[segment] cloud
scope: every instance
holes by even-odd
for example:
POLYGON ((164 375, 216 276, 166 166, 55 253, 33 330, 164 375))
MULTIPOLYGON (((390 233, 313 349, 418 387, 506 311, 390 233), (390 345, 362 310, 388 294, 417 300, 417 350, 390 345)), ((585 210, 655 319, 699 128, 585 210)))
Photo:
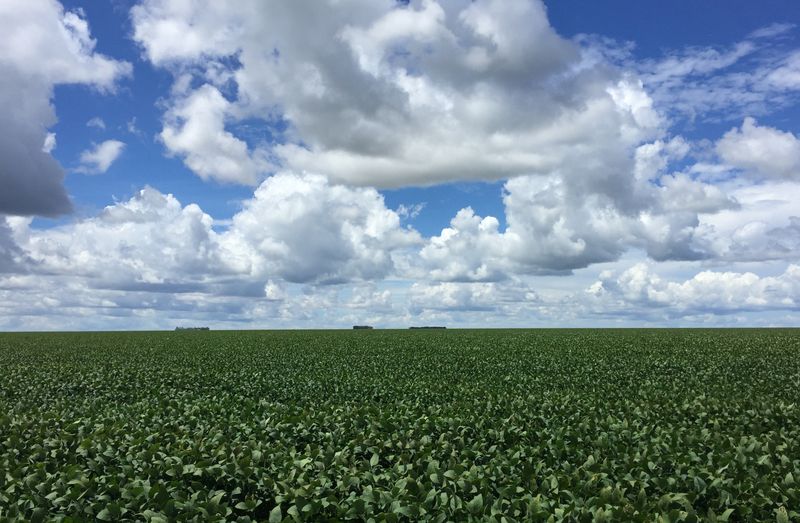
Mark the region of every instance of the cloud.
POLYGON ((23 251, 17 244, 13 236, 13 232, 7 221, 6 217, 0 215, 0 274, 6 273, 23 272, 28 261, 23 251))
POLYGON ((392 295, 374 283, 395 274, 399 256, 417 249, 422 240, 416 232, 401 226, 399 215, 386 207, 382 197, 375 189, 355 188, 332 184, 322 176, 281 172, 266 180, 220 233, 214 229, 214 220, 195 204, 183 205, 174 197, 147 186, 127 200, 110 205, 97 215, 47 229, 32 228, 30 220, 16 219, 0 231, 0 265, 12 274, 0 278, 0 303, 16 295, 15 308, 0 306, 0 316, 14 318, 14 323, 0 319, 3 328, 63 328, 68 319, 89 329, 131 326, 169 328, 181 322, 234 326, 239 322, 269 322, 272 326, 337 325, 397 317, 392 295), (28 321, 44 314, 49 320, 35 325, 28 321))
POLYGON ((211 227, 212 219, 196 205, 182 206, 172 195, 165 195, 147 186, 129 200, 106 207, 98 216, 45 230, 37 230, 21 226, 17 232, 18 242, 36 264, 39 271, 49 274, 85 278, 91 287, 121 289, 150 288, 156 291, 161 285, 165 290, 174 285, 176 290, 187 289, 195 284, 204 282, 208 276, 225 272, 216 241, 216 236, 211 227))
POLYGON ((220 55, 232 55, 237 49, 233 41, 240 33, 231 31, 237 22, 245 24, 245 20, 238 20, 228 7, 212 1, 205 1, 202 5, 194 6, 177 2, 150 2, 135 6, 130 10, 134 21, 134 38, 143 44, 150 62, 161 65, 182 60, 192 60, 203 56, 220 55))
POLYGON ((732 236, 730 244, 726 253, 726 257, 737 260, 754 261, 759 261, 775 259, 797 259, 800 248, 800 216, 790 216, 787 225, 778 227, 772 227, 767 223, 758 221, 750 222, 738 228, 732 236))
POLYGON ((251 184, 278 167, 324 174, 336 182, 382 188, 432 184, 455 180, 493 180, 529 174, 551 175, 568 163, 574 166, 591 164, 599 179, 625 177, 629 153, 640 141, 659 134, 660 117, 651 109, 649 98, 635 78, 625 78, 607 65, 586 63, 579 47, 558 35, 549 24, 543 4, 538 1, 455 3, 426 1, 399 8, 392 2, 256 4, 187 4, 165 0, 148 0, 132 9, 135 38, 155 65, 171 68, 176 74, 177 93, 167 114, 162 137, 169 151, 184 157, 190 168, 203 178, 251 184), (289 125, 274 142, 248 143, 236 133, 235 124, 245 119, 262 120, 267 129, 279 120, 289 125), (187 71, 195 73, 188 85, 211 82, 185 94, 187 71))
POLYGON ((0 59, 5 66, 11 66, 22 75, 49 80, 53 83, 69 83, 90 84, 105 90, 111 89, 119 78, 131 73, 132 68, 129 63, 115 60, 94 52, 96 42, 91 36, 88 24, 80 11, 65 11, 62 5, 54 0, 11 0, 4 2, 0 10, 3 16, 4 45, 0 53, 0 59))
POLYGON ((449 312, 472 311, 497 312, 501 314, 510 316, 519 313, 520 309, 539 304, 540 298, 537 293, 518 280, 514 282, 447 282, 430 284, 426 283, 413 283, 409 291, 409 309, 414 314, 423 314, 427 311, 445 311, 449 312))
POLYGON ((125 143, 117 140, 107 140, 99 144, 95 144, 93 148, 82 152, 80 156, 80 165, 75 171, 89 174, 96 174, 105 173, 122 153, 125 147, 125 143))
POLYGON ((775 23, 762 27, 752 32, 747 37, 751 39, 762 38, 773 38, 784 35, 794 29, 796 26, 790 23, 775 23))
POLYGON ((105 130, 106 129, 106 125, 103 119, 99 117, 94 117, 89 120, 86 122, 87 127, 93 127, 98 129, 105 130))
MULTIPOLYGON (((135 37, 152 63, 170 69, 176 75, 173 93, 161 136, 165 146, 204 179, 253 185, 277 169, 323 174, 331 183, 379 188, 442 183, 454 180, 507 180, 504 185, 505 231, 496 217, 480 217, 465 209, 420 251, 420 263, 403 262, 411 274, 428 274, 443 281, 498 281, 515 274, 565 273, 596 263, 614 261, 629 248, 643 248, 655 259, 702 259, 713 255, 699 228, 701 215, 716 213, 737 205, 723 191, 687 173, 669 172, 672 165, 688 156, 692 147, 683 137, 667 135, 667 123, 634 67, 615 68, 594 49, 560 37, 550 25, 543 4, 536 0, 458 4, 428 0, 401 6, 391 3, 279 4, 189 5, 169 0, 146 0, 132 10, 135 37), (237 132, 237 122, 256 119, 271 130, 279 120, 287 125, 270 140, 251 140, 237 132)), ((655 64, 646 80, 656 85, 724 70, 760 50, 759 45, 748 40, 725 52, 694 49, 655 64)))
POLYGON ((408 220, 412 220, 416 218, 423 211, 427 204, 426 202, 419 202, 421 203, 409 204, 400 204, 396 210, 397 214, 403 219, 408 220))
POLYGON ((269 178, 257 189, 253 198, 245 202, 243 210, 235 215, 224 239, 227 245, 244 253, 243 258, 249 262, 251 274, 275 277, 298 283, 333 283, 357 280, 376 280, 390 275, 394 267, 392 251, 412 246, 420 242, 419 235, 414 231, 401 228, 398 214, 386 208, 382 196, 374 189, 349 187, 331 184, 326 178, 319 175, 280 173, 269 178))
POLYGON ((796 204, 800 196, 800 184, 793 181, 773 178, 754 185, 745 180, 733 179, 742 185, 729 190, 730 197, 736 201, 738 205, 715 214, 702 216, 700 227, 712 249, 714 258, 730 262, 743 261, 762 261, 777 260, 796 261, 800 252, 800 230, 796 222, 800 214, 796 204))
POLYGON ((35 230, 20 221, 15 231, 16 242, 41 273, 84 278, 91 287, 118 290, 263 296, 268 291, 272 300, 281 294, 277 286, 280 282, 327 284, 382 279, 394 271, 393 251, 415 247, 421 240, 416 232, 402 227, 396 213, 386 208, 382 196, 373 189, 357 189, 331 184, 322 176, 281 173, 266 180, 233 218, 228 228, 220 234, 213 229, 214 220, 194 204, 184 206, 174 197, 147 186, 128 200, 106 207, 98 216, 45 230, 35 230))
POLYGON ((162 141, 169 152, 182 156, 187 166, 204 179, 212 179, 220 182, 253 185, 273 168, 263 151, 250 152, 246 143, 225 130, 226 112, 231 105, 216 87, 206 84, 182 98, 167 114, 164 127, 160 135, 162 141))
POLYGON ((751 272, 737 272, 703 271, 682 282, 664 280, 652 271, 647 263, 639 263, 629 268, 617 276, 607 275, 587 289, 587 295, 602 299, 600 303, 607 303, 613 300, 622 300, 624 304, 617 303, 614 307, 630 308, 635 305, 667 309, 677 316, 689 313, 726 313, 749 310, 795 310, 800 302, 800 266, 791 263, 783 273, 776 276, 759 276, 751 272))
POLYGON ((742 169, 751 174, 767 178, 800 179, 800 140, 792 133, 765 126, 759 126, 753 118, 748 117, 744 119, 740 129, 734 128, 727 132, 716 144, 716 150, 722 160, 735 167, 742 169))
POLYGON ((66 11, 55 0, 9 0, 0 4, 0 31, 3 35, 3 45, 0 49, 0 104, 5 108, 0 114, 0 128, 15 130, 0 135, 0 185, 3 189, 0 199, 0 213, 19 215, 34 215, 54 216, 71 211, 71 204, 63 186, 64 171, 47 151, 47 129, 55 123, 55 114, 50 102, 55 84, 87 84, 101 91, 112 90, 117 80, 131 72, 131 64, 111 59, 94 51, 95 42, 90 35, 88 24, 79 12, 66 11))
POLYGON ((800 89, 800 52, 795 51, 783 60, 779 67, 767 73, 766 80, 769 84, 775 88, 785 90, 795 90, 800 89))
MULTIPOLYGON (((668 51, 656 60, 635 61, 632 46, 592 36, 565 40, 550 26, 544 4, 537 0, 465 2, 438 1, 236 2, 144 0, 131 10, 134 34, 147 60, 173 74, 173 88, 162 98, 161 145, 204 180, 253 186, 254 192, 234 215, 218 221, 198 207, 149 186, 93 216, 41 230, 19 216, 0 221, 0 326, 172 327, 177 324, 282 326, 452 324, 526 325, 603 318, 632 322, 753 312, 765 315, 796 311, 800 218, 797 212, 797 136, 748 119, 718 139, 693 142, 675 130, 675 123, 763 114, 792 101, 797 56, 774 44, 794 29, 780 25, 765 28, 726 48, 697 47, 668 51), (425 204, 405 204, 389 210, 378 188, 439 184, 456 180, 501 180, 502 216, 479 216, 470 206, 460 210, 440 232, 427 239, 408 226, 425 204), (664 274, 679 265, 681 276, 664 274)), ((48 32, 33 30, 13 37, 21 53, 42 48, 41 67, 0 54, 0 99, 10 111, 0 114, 0 125, 21 130, 19 136, 0 136, 0 148, 18 147, 1 166, 32 165, 13 179, 39 198, 65 198, 59 165, 48 155, 54 148, 52 90, 59 82, 85 83, 102 92, 110 91, 131 66, 97 54, 82 14, 65 12, 55 2, 30 3, 57 23, 48 32)), ((82 153, 80 171, 104 172, 125 148, 111 139, 82 153)), ((27 200, 20 191, 0 195, 0 214, 27 200)), ((132 118, 127 132, 141 133, 132 118)))
POLYGON ((128 133, 133 135, 141 139, 144 135, 143 131, 137 127, 137 119, 135 116, 126 122, 125 128, 128 133))
POLYGON ((432 237, 420 251, 420 259, 431 279, 442 281, 496 281, 506 278, 506 252, 507 248, 499 231, 499 221, 493 217, 480 218, 470 207, 459 211, 451 221, 450 226, 442 230, 440 235, 432 237))
POLYGON ((188 5, 170 0, 146 0, 132 10, 135 37, 152 63, 173 71, 175 82, 161 137, 168 151, 179 156, 203 179, 254 185, 276 170, 319 173, 334 185, 389 187, 436 184, 454 180, 505 180, 503 195, 506 228, 496 217, 482 217, 463 209, 445 229, 421 248, 419 260, 397 260, 409 274, 454 282, 492 282, 523 274, 562 273, 617 259, 629 249, 643 249, 655 260, 698 260, 714 256, 701 224, 701 217, 737 206, 722 190, 691 174, 670 170, 692 153, 692 143, 667 133, 667 124, 642 80, 665 85, 673 79, 694 78, 725 70, 762 49, 749 40, 726 51, 696 49, 655 64, 650 76, 639 75, 636 67, 614 67, 592 48, 560 37, 550 25, 541 1, 464 3, 422 1, 399 7, 395 3, 275 4, 188 5), (242 134, 236 126, 243 121, 260 121, 273 136, 260 140, 242 134))
POLYGON ((641 167, 640 171, 648 173, 639 180, 630 180, 627 188, 591 188, 561 177, 524 176, 509 180, 502 186, 506 228, 501 230, 498 218, 477 216, 470 208, 462 209, 440 235, 431 238, 419 253, 423 275, 444 281, 499 281, 512 275, 566 273, 598 263, 614 261, 629 249, 643 249, 655 260, 695 260, 713 257, 715 252, 701 225, 701 217, 737 208, 737 202, 717 187, 693 179, 682 173, 663 173, 661 167, 651 170, 641 167), (624 193, 631 199, 621 198, 624 193))
POLYGON ((44 143, 42 147, 42 152, 49 154, 56 148, 57 142, 55 133, 47 133, 45 137, 44 143))
POLYGON ((796 91, 800 84, 800 54, 786 43, 796 28, 788 24, 774 24, 756 30, 740 41, 723 48, 716 46, 692 46, 676 49, 665 49, 661 57, 636 59, 632 42, 618 42, 602 37, 583 37, 579 39, 586 52, 595 56, 597 60, 609 61, 622 69, 633 72, 641 79, 656 108, 674 122, 685 121, 731 121, 749 115, 768 114, 796 102, 796 91))
MULTIPOLYGON (((428 0, 402 7, 392 3, 281 4, 189 5, 168 0, 146 0, 132 10, 136 38, 151 62, 175 72, 175 86, 161 136, 169 152, 179 155, 201 178, 252 185, 278 169, 322 174, 335 184, 376 187, 427 185, 454 180, 509 180, 504 184, 505 231, 495 217, 479 217, 467 209, 421 250, 421 267, 407 266, 445 281, 496 281, 514 274, 564 273, 593 264, 615 260, 629 248, 643 248, 655 259, 700 259, 710 256, 706 242, 698 231, 700 216, 736 206, 722 191, 687 174, 668 172, 672 163, 683 159, 692 147, 682 138, 667 136, 667 124, 635 71, 617 69, 588 49, 559 36, 550 25, 543 5, 539 0, 458 4, 428 0), (268 130, 279 120, 288 126, 271 141, 246 139, 237 133, 237 122, 259 118, 268 130)), ((659 63, 649 80, 656 83, 720 71, 756 52, 758 45, 747 41, 726 52, 706 50, 659 63)))
MULTIPOLYGON (((514 258, 507 255, 517 246, 493 218, 481 218, 465 208, 440 235, 424 241, 415 231, 402 227, 399 215, 387 207, 377 190, 332 184, 323 176, 282 172, 266 180, 222 231, 214 230, 214 219, 194 204, 183 205, 174 197, 147 186, 127 200, 106 207, 99 215, 43 230, 30 227, 31 219, 9 218, 0 229, 0 302, 16 304, 14 308, 0 307, 1 315, 15 320, 1 324, 8 328, 78 325, 97 328, 123 327, 170 328, 183 322, 234 327, 239 324, 274 326, 344 326, 363 322, 380 325, 453 324, 531 325, 574 322, 586 317, 627 318, 632 322, 656 318, 758 311, 792 310, 800 296, 800 271, 791 265, 783 276, 760 276, 730 271, 703 271, 685 280, 671 281, 659 276, 648 263, 622 269, 616 263, 583 293, 571 295, 550 290, 538 291, 550 278, 523 274, 544 256, 535 252, 514 258), (25 319, 43 315, 49 323, 32 324, 25 319), (524 261, 537 260, 526 269, 524 261)), ((545 186, 528 187, 526 183, 508 190, 529 189, 531 193, 512 193, 522 207, 543 205, 550 197, 545 186)), ((759 217, 746 193, 736 192, 749 221, 759 217)), ((532 237, 528 246, 533 252, 540 238, 532 237)), ((789 233, 772 235, 782 243, 789 233)), ((595 240, 582 238, 585 250, 595 240)))

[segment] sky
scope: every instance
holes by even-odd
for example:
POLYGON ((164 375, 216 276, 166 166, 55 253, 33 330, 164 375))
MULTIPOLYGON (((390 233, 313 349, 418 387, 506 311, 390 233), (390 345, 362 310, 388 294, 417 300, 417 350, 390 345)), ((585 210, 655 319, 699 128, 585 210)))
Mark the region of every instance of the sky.
POLYGON ((347 328, 352 325, 481 327, 798 326, 800 312, 800 6, 796 1, 486 0, 129 1, 4 0, 0 8, 0 256, 0 330, 117 330, 209 326, 213 328, 347 328))

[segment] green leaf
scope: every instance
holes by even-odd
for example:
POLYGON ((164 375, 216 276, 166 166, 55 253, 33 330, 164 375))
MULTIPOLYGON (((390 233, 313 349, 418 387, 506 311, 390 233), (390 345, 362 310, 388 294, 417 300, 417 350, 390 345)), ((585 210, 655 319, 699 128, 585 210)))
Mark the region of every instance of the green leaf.
POLYGON ((776 519, 777 523, 789 523, 789 519, 787 511, 785 507, 782 506, 777 509, 776 514, 776 519))
POLYGON ((282 515, 282 511, 279 505, 271 509, 269 516, 268 523, 280 523, 283 519, 282 515))
POLYGON ((483 497, 480 493, 467 503, 467 507, 470 512, 476 515, 481 513, 483 508, 483 497))

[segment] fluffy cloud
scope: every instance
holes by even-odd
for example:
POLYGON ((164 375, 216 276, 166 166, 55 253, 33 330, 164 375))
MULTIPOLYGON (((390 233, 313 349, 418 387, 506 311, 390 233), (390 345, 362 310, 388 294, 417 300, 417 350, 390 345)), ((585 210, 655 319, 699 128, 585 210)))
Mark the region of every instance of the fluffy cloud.
POLYGON ((42 147, 42 152, 49 154, 56 148, 57 142, 55 133, 47 133, 45 137, 44 143, 42 147))
POLYGON ((95 43, 90 34, 87 22, 80 13, 67 11, 55 0, 10 0, 0 3, 0 28, 4 42, 0 52, 0 104, 5 108, 0 114, 0 128, 15 131, 3 133, 0 139, 0 184, 4 188, 0 197, 0 213, 24 215, 37 214, 51 216, 69 212, 71 205, 62 183, 64 171, 47 151, 47 128, 55 123, 55 114, 50 102, 54 85, 66 83, 84 83, 101 90, 112 89, 116 80, 132 71, 130 64, 114 60, 94 52, 95 43))
POLYGON ((615 278, 610 273, 587 289, 587 295, 606 300, 622 300, 626 309, 633 305, 670 309, 675 316, 691 312, 711 312, 722 313, 746 310, 773 310, 778 309, 795 310, 800 302, 800 266, 792 264, 780 275, 761 277, 751 272, 731 272, 703 271, 682 282, 664 280, 655 273, 648 264, 640 263, 629 268, 615 278))
POLYGON ((428 311, 446 311, 450 312, 473 311, 495 312, 509 316, 518 313, 521 309, 539 304, 540 298, 536 292, 520 281, 499 283, 495 282, 448 282, 431 284, 425 283, 414 283, 409 290, 409 309, 414 314, 422 314, 428 311))
POLYGON ((82 172, 88 174, 94 174, 105 173, 122 153, 125 147, 125 143, 117 140, 107 140, 99 144, 95 144, 91 149, 82 152, 80 156, 80 165, 75 171, 82 172))
MULTIPOLYGON (((416 231, 401 228, 398 215, 385 207, 382 197, 374 189, 356 189, 330 184, 323 176, 281 173, 266 180, 222 233, 213 230, 213 219, 194 204, 183 206, 173 195, 165 195, 150 187, 141 190, 129 200, 106 207, 98 216, 46 230, 31 229, 26 222, 16 222, 13 235, 3 233, 4 242, 30 257, 32 271, 85 278, 90 286, 107 289, 254 295, 274 299, 282 295, 279 282, 326 284, 383 278, 394 270, 393 252, 412 247, 421 241, 416 231)), ((2 252, 7 263, 17 251, 4 247, 2 252)))
POLYGON ((658 260, 693 260, 714 257, 716 252, 702 222, 703 217, 739 207, 737 201, 717 187, 707 184, 681 173, 663 174, 657 168, 642 180, 631 180, 626 194, 632 199, 619 201, 613 188, 606 194, 597 191, 587 191, 585 186, 575 185, 561 177, 523 176, 507 181, 503 189, 506 229, 501 231, 497 218, 476 216, 471 209, 462 209, 440 235, 432 237, 419 254, 426 277, 446 281, 497 281, 515 274, 536 274, 565 273, 594 264, 617 260, 624 252, 632 248, 644 249, 651 258, 658 260))
POLYGON ((263 151, 249 152, 247 144, 225 129, 225 118, 231 104, 216 87, 205 85, 181 97, 177 105, 167 113, 164 127, 160 135, 162 141, 171 153, 183 156, 187 166, 204 179, 212 179, 225 183, 236 183, 253 185, 272 168, 263 151))
POLYGON ((225 240, 230 247, 245 253, 244 258, 250 265, 249 272, 255 275, 268 275, 299 283, 314 282, 331 283, 363 279, 380 279, 390 274, 394 266, 392 251, 411 246, 421 241, 418 234, 400 227, 400 219, 397 213, 386 208, 382 196, 374 189, 349 187, 331 184, 324 176, 281 173, 267 179, 256 191, 253 199, 246 202, 242 211, 235 215, 225 240))
POLYGON ((754 261, 759 261, 775 259, 797 259, 800 248, 800 216, 789 216, 787 225, 783 226, 773 227, 764 222, 759 221, 749 222, 738 228, 730 238, 731 242, 726 253, 727 257, 737 260, 754 261))
POLYGON ((191 4, 169 0, 147 0, 132 10, 136 38, 154 64, 169 67, 181 75, 189 68, 197 78, 214 83, 177 97, 167 117, 162 137, 169 150, 186 158, 187 165, 204 178, 250 183, 270 169, 264 155, 293 170, 323 173, 336 182, 381 187, 420 185, 467 179, 501 179, 525 174, 562 172, 576 178, 591 165, 593 187, 607 180, 614 188, 623 187, 633 145, 659 132, 660 119, 650 106, 649 98, 635 79, 624 78, 606 66, 585 62, 578 46, 558 36, 548 22, 544 6, 538 1, 464 3, 424 1, 402 6, 390 1, 270 4, 244 1, 223 6, 207 2, 191 4), (246 118, 287 121, 290 127, 279 142, 247 144, 233 132, 236 121, 246 118), (191 125, 195 112, 185 108, 198 103, 203 133, 191 125), (236 95, 222 97, 220 88, 236 95))
MULTIPOLYGON (((199 207, 148 187, 90 217, 41 231, 19 216, 0 221, 0 328, 69 326, 75 317, 83 327, 169 327, 179 324, 285 326, 369 323, 377 325, 564 322, 586 317, 668 318, 713 312, 797 310, 800 230, 797 213, 798 137, 748 120, 716 141, 691 143, 669 128, 676 120, 752 109, 761 115, 766 97, 775 95, 779 107, 794 87, 795 57, 775 53, 766 61, 769 42, 786 27, 766 28, 727 49, 696 48, 667 53, 662 59, 635 63, 628 48, 606 49, 590 37, 568 41, 553 30, 540 0, 458 2, 450 0, 293 2, 144 0, 131 11, 135 37, 149 61, 174 73, 173 89, 165 95, 160 143, 204 180, 254 186, 254 194, 230 220, 216 221, 199 207), (503 216, 478 216, 470 207, 459 211, 441 233, 426 239, 404 224, 422 211, 422 204, 388 209, 378 188, 436 184, 455 180, 502 180, 503 216), (778 276, 703 268, 765 260, 789 269, 778 276), (682 260, 683 276, 668 279, 653 267, 680 265, 671 260, 682 260), (584 292, 568 294, 596 279, 598 263, 609 269, 584 292), (646 257, 661 262, 620 266, 646 257), (49 325, 32 323, 47 313, 49 325), (751 176, 731 176, 733 168, 751 176)), ((26 185, 40 200, 38 210, 13 210, 29 198, 18 190, 0 195, 0 213, 57 213, 66 209, 59 167, 49 155, 56 137, 46 131, 55 119, 49 103, 55 83, 80 82, 108 91, 130 66, 96 54, 83 16, 42 1, 20 4, 20 16, 49 15, 50 31, 11 32, 14 47, 46 56, 37 64, 0 49, 0 99, 10 111, 0 114, 0 125, 21 130, 18 136, 0 138, 0 180, 6 188, 7 165, 33 165, 8 187, 26 185)), ((109 167, 125 145, 111 139, 82 154, 82 171, 99 173, 109 167)))
POLYGON ((17 71, 11 70, 6 63, 0 62, 0 104, 6 109, 0 112, 0 129, 14 129, 14 132, 4 132, 0 138, 0 184, 4 188, 0 195, 0 213, 27 215, 36 214, 51 216, 71 211, 71 204, 62 183, 64 175, 62 168, 45 150, 56 144, 54 138, 48 141, 46 127, 54 123, 55 117, 48 101, 51 93, 49 85, 24 88, 26 81, 17 71))
POLYGON ((510 274, 564 272, 594 263, 616 259, 626 246, 633 242, 633 218, 624 216, 614 205, 612 200, 598 195, 571 194, 567 183, 556 177, 528 176, 512 179, 504 185, 504 201, 507 226, 504 231, 499 231, 499 222, 496 218, 475 216, 471 209, 463 209, 438 236, 431 238, 430 242, 421 252, 421 259, 426 263, 433 278, 449 281, 494 281, 506 278, 510 274))
MULTIPOLYGON (((638 77, 621 72, 576 43, 560 37, 550 25, 543 4, 537 0, 469 3, 422 1, 401 6, 394 2, 307 3, 271 4, 244 2, 227 6, 146 0, 132 10, 136 38, 152 63, 176 72, 175 91, 161 136, 165 146, 204 179, 253 184, 283 164, 296 172, 318 172, 333 182, 357 186, 390 187, 475 179, 509 179, 504 186, 506 230, 495 217, 478 217, 466 209, 421 251, 422 272, 444 281, 497 281, 513 274, 563 272, 618 258, 628 247, 641 247, 656 259, 699 259, 708 255, 697 231, 700 216, 736 205, 719 190, 690 176, 666 172, 671 161, 685 157, 690 146, 680 137, 665 140, 665 122, 638 77), (289 126, 277 140, 259 141, 236 136, 236 122, 256 118, 272 130, 279 119, 289 126)), ((708 53, 688 63, 661 64, 659 80, 721 69, 751 52, 754 45, 741 45, 727 55, 708 53)))
POLYGON ((415 219, 424 209, 427 204, 425 201, 420 203, 405 205, 407 204, 400 204, 396 210, 397 213, 402 219, 411 220, 415 219))
POLYGON ((46 230, 36 230, 19 225, 16 231, 17 241, 32 259, 35 269, 44 273, 85 278, 90 286, 99 288, 169 290, 176 291, 192 289, 209 278, 226 272, 215 234, 211 228, 212 219, 196 205, 182 206, 175 198, 148 187, 140 191, 129 200, 105 208, 98 216, 46 230))
POLYGON ((800 216, 796 203, 800 197, 800 184, 787 180, 778 180, 772 179, 755 185, 745 184, 729 190, 730 196, 739 204, 734 208, 726 209, 716 214, 702 216, 701 227, 713 253, 714 258, 730 262, 780 260, 797 261, 800 250, 800 231, 797 221, 800 216))
POLYGON ((505 278, 504 268, 505 264, 505 249, 499 229, 499 221, 493 217, 482 218, 475 215, 471 208, 465 208, 458 212, 456 216, 451 220, 450 227, 443 229, 440 235, 432 237, 420 251, 420 258, 428 269, 426 272, 431 279, 442 281, 491 281, 505 278))
POLYGON ((103 89, 110 89, 121 75, 130 74, 131 64, 114 60, 94 52, 95 41, 91 36, 88 24, 80 11, 65 11, 59 2, 52 0, 40 0, 24 1, 8 0, 0 7, 3 23, 4 45, 0 53, 0 60, 4 65, 12 67, 26 77, 38 77, 56 83, 82 83, 91 84, 103 89))
MULTIPOLYGON (((378 192, 332 184, 322 176, 281 173, 264 182, 224 230, 215 231, 214 220, 194 204, 182 205, 172 196, 147 187, 128 200, 111 205, 95 217, 45 230, 30 228, 30 219, 14 218, 0 222, 0 297, 15 307, 1 306, 4 328, 113 327, 170 328, 179 323, 235 327, 239 322, 268 326, 346 325, 364 323, 380 325, 447 324, 533 325, 569 322, 595 315, 639 320, 710 313, 723 314, 744 311, 794 310, 800 302, 800 269, 793 264, 780 276, 760 276, 750 273, 703 271, 681 282, 661 278, 649 264, 638 264, 615 274, 607 272, 584 293, 569 296, 533 288, 554 278, 515 276, 515 268, 495 254, 512 245, 493 218, 478 218, 470 210, 461 211, 442 235, 423 243, 415 232, 401 227, 399 215, 386 208, 378 192), (506 270, 504 278, 492 281, 474 267, 486 264, 486 270, 506 270), (416 283, 385 281, 414 272, 416 283), (439 262, 457 260, 463 254, 465 265, 444 264, 430 271, 439 262), (484 242, 482 254, 475 254, 475 237, 484 242), (29 323, 47 312, 50 323, 29 323), (461 234, 468 239, 462 246, 452 240, 461 234), (448 254, 437 260, 441 248, 448 254)), ((756 217, 745 194, 740 194, 745 211, 756 217)))
POLYGON ((754 119, 747 117, 743 122, 740 129, 735 128, 726 133, 716 144, 716 151, 724 162, 756 175, 767 178, 783 178, 800 179, 800 140, 792 133, 765 126, 759 126, 754 119))

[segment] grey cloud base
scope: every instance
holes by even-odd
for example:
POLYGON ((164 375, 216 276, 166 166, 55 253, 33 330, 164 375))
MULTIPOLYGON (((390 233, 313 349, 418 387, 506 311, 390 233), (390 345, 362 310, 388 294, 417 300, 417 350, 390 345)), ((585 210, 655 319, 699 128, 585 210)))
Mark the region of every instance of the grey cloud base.
MULTIPOLYGON (((72 204, 63 185, 64 172, 60 165, 49 155, 37 149, 31 151, 28 143, 9 143, 9 139, 0 139, 0 188, 0 214, 28 216, 34 215, 54 217, 72 212, 72 204)), ((6 128, 1 120, 0 125, 6 128)))
POLYGON ((16 71, 0 65, 0 105, 4 108, 0 113, 0 197, 0 214, 56 216, 70 212, 72 205, 63 185, 64 171, 51 155, 43 151, 46 137, 46 126, 53 123, 55 118, 49 102, 50 90, 47 86, 27 85, 26 79, 16 71))

